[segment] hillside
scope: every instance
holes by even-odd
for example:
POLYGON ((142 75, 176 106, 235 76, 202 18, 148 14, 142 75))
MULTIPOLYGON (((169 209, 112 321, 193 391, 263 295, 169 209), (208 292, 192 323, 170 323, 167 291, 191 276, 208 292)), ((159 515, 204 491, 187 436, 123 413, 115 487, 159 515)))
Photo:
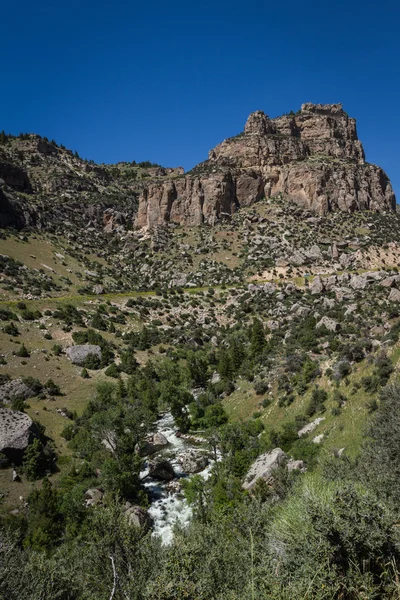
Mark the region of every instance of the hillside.
POLYGON ((261 110, 249 116, 244 133, 220 143, 193 172, 147 164, 94 165, 61 146, 32 134, 0 137, 0 533, 0 590, 4 597, 90 599, 126 598, 145 600, 221 600, 313 598, 398 598, 398 501, 399 497, 398 456, 400 325, 400 221, 389 179, 379 167, 366 163, 354 122, 339 105, 305 105, 296 113, 270 120, 261 110))

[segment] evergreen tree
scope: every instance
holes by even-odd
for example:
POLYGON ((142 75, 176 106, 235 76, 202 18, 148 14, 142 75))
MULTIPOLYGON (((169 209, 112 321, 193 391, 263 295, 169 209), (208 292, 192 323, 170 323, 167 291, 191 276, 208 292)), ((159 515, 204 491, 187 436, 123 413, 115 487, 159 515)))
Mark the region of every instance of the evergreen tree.
POLYGON ((250 334, 251 352, 252 356, 256 357, 261 354, 266 344, 264 328, 260 320, 254 319, 250 334))

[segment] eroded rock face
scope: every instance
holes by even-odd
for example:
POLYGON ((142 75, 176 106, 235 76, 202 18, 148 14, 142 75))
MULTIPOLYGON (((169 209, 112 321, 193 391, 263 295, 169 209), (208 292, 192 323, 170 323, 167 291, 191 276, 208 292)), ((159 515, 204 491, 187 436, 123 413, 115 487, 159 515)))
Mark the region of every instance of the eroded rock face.
POLYGON ((0 453, 2 453, 10 459, 16 462, 20 461, 24 451, 38 433, 32 420, 29 416, 22 412, 14 411, 4 408, 0 408, 0 453))
POLYGON ((298 113, 271 119, 260 110, 249 115, 243 134, 227 139, 210 151, 208 160, 202 163, 186 176, 163 182, 150 184, 141 193, 135 226, 151 228, 170 222, 187 225, 212 224, 217 220, 230 215, 239 207, 251 205, 261 198, 282 194, 303 207, 323 216, 330 211, 338 210, 350 212, 360 210, 393 210, 395 206, 395 197, 388 177, 380 167, 365 163, 364 150, 357 136, 355 119, 349 117, 343 110, 341 104, 317 105, 304 103, 298 113))

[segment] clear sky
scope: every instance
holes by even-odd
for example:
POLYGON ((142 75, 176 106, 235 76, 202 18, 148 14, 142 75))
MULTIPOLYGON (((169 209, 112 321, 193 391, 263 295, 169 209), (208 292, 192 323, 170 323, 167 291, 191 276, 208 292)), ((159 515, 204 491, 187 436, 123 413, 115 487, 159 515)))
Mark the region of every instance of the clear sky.
POLYGON ((346 111, 357 118, 359 137, 364 143, 368 162, 379 164, 388 172, 400 202, 400 35, 400 10, 398 0, 349 0, 296 2, 292 0, 268 2, 259 0, 145 1, 69 0, 65 2, 37 0, 16 0, 2 3, 0 127, 11 133, 38 132, 98 162, 136 161, 149 160, 168 166, 183 166, 188 169, 207 157, 207 151, 223 139, 241 131, 249 112, 260 109, 272 116, 298 109, 303 102, 328 103, 342 102, 346 111))

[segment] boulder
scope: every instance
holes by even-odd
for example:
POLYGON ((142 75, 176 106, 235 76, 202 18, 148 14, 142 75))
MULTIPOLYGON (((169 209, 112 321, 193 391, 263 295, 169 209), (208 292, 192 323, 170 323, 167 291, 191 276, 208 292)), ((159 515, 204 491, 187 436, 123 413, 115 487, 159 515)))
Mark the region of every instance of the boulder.
POLYGON ((162 481, 169 481, 175 478, 176 475, 172 465, 168 460, 152 460, 148 462, 149 470, 149 476, 162 481))
POLYGON ((104 490, 100 488, 89 488, 85 493, 85 503, 86 507, 93 506, 95 506, 101 504, 104 496, 104 490))
POLYGON ((396 285, 397 277, 394 276, 385 278, 381 281, 380 280, 380 285, 383 287, 390 288, 394 287, 396 285))
POLYGON ((191 450, 181 456, 179 460, 180 463, 184 472, 190 474, 197 473, 202 471, 208 466, 209 462, 208 456, 204 454, 198 452, 191 450))
POLYGON ((0 386, 0 401, 4 404, 11 403, 14 399, 19 398, 25 400, 33 396, 37 395, 34 391, 30 389, 22 379, 13 379, 15 380, 8 381, 0 386))
POLYGON ((306 435, 314 430, 319 424, 325 420, 325 417, 318 417, 318 418, 302 427, 298 432, 298 436, 301 437, 304 435, 306 435))
POLYGON ((352 289, 357 290, 363 290, 367 287, 368 283, 366 278, 361 275, 353 275, 350 279, 350 280, 349 284, 352 289))
POLYGON ((397 288, 392 288, 389 295, 388 300, 392 302, 400 302, 400 290, 396 289, 397 288))
POLYGON ((101 361, 102 354, 100 346, 96 345, 84 344, 86 345, 77 345, 66 348, 65 352, 73 364, 82 366, 89 355, 96 355, 101 361))
POLYGON ((247 473, 242 487, 247 490, 251 490, 259 479, 266 481, 270 479, 273 472, 287 461, 287 456, 284 451, 279 448, 275 448, 274 450, 265 453, 259 456, 253 463, 247 473))
POLYGON ((22 458, 23 453, 28 446, 38 434, 36 426, 27 414, 19 411, 14 411, 4 408, 0 408, 0 452, 12 461, 19 462, 22 458))
POLYGON ((320 321, 316 324, 316 329, 318 329, 324 326, 330 331, 335 332, 340 328, 340 326, 338 322, 326 316, 323 316, 320 321))
POLYGON ((124 509, 124 514, 127 519, 132 526, 142 528, 145 532, 150 528, 151 524, 151 518, 146 510, 137 505, 133 505, 128 502, 126 502, 124 509))
POLYGON ((169 444, 168 440, 162 433, 158 432, 154 434, 152 439, 152 443, 157 446, 164 447, 168 445, 169 444))
POLYGON ((321 294, 324 290, 324 284, 320 276, 316 276, 318 277, 315 277, 311 284, 310 289, 312 295, 314 295, 321 294))

